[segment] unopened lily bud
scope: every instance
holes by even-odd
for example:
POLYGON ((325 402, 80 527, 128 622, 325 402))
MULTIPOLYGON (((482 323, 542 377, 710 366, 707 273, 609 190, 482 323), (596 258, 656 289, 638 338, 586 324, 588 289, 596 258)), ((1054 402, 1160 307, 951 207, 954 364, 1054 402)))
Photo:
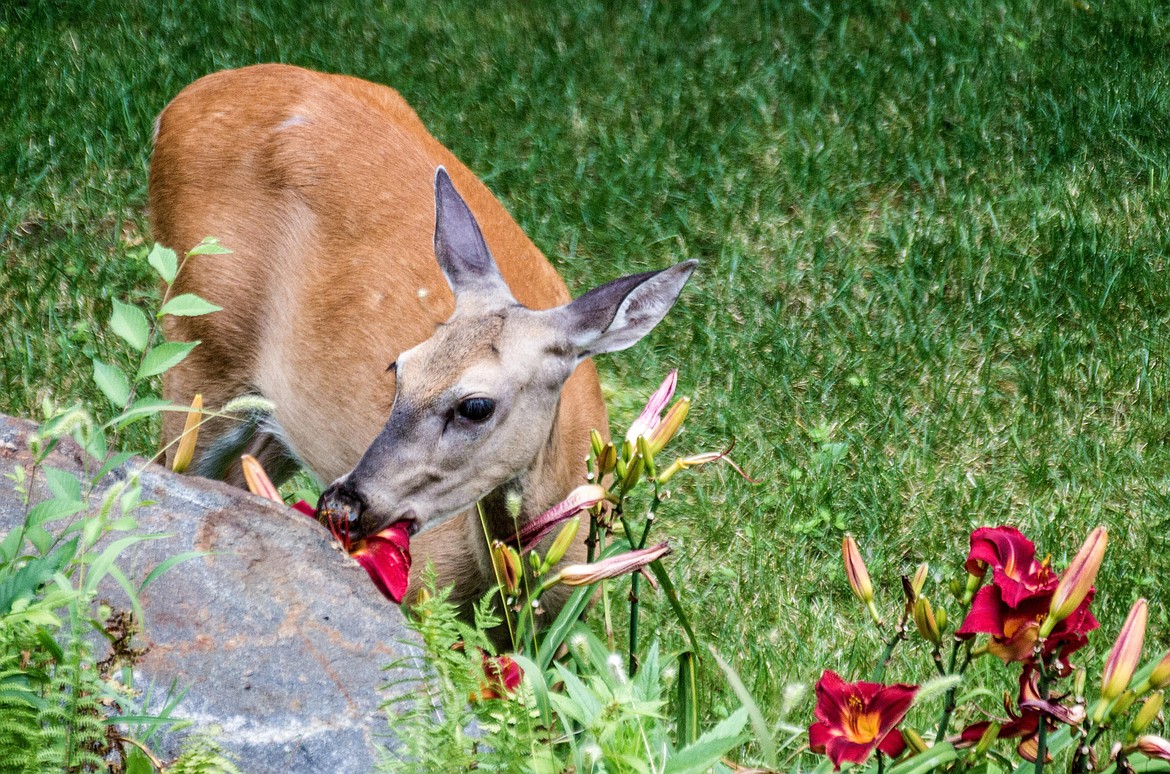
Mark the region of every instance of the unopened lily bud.
POLYGON ((928 746, 919 734, 914 730, 905 726, 902 730, 904 740, 914 755, 923 753, 928 750, 928 746))
POLYGON ((1130 733, 1134 736, 1141 734, 1156 718, 1163 708, 1164 698, 1163 692, 1157 691, 1149 695, 1130 724, 1130 733))
POLYGON ((1168 651, 1149 674, 1148 679, 1149 686, 1159 690, 1170 687, 1170 651, 1168 651))
POLYGON ((580 586, 587 585, 633 572, 663 557, 671 552, 669 544, 665 542, 653 547, 626 552, 590 564, 578 564, 566 566, 552 579, 544 584, 546 589, 557 583, 563 583, 568 586, 580 586))
POLYGON ((203 414, 202 413, 203 399, 201 394, 196 394, 191 404, 174 458, 172 462, 172 472, 183 473, 189 466, 193 458, 203 414))
POLYGON ((920 595, 923 589, 929 573, 929 567, 927 563, 922 563, 917 568, 911 582, 911 587, 916 597, 920 595))
POLYGON ((1124 716, 1131 709, 1132 705, 1136 702, 1137 696, 1134 692, 1126 690, 1114 701, 1113 705, 1109 708, 1108 717, 1113 718, 1119 718, 1124 716))
POLYGON ((666 445, 678 432, 689 411, 690 399, 684 397, 675 402, 667 412, 660 423, 653 429, 647 438, 651 452, 656 454, 663 449, 666 445))
POLYGON ((551 567, 558 563, 563 557, 577 535, 580 527, 581 520, 580 516, 575 516, 564 524, 551 545, 545 559, 546 566, 551 567))
POLYGON ((928 598, 924 596, 919 596, 914 603, 913 612, 914 622, 921 636, 937 647, 941 641, 941 633, 928 598))
POLYGON ((1170 741, 1158 736, 1150 735, 1145 735, 1138 738, 1136 745, 1139 752, 1150 758, 1155 758, 1166 761, 1170 761, 1170 741))
POLYGON ((954 587, 952 590, 956 597, 959 598, 964 605, 970 604, 975 594, 983 583, 984 578, 983 574, 976 575, 974 574, 968 574, 965 585, 960 592, 954 592, 954 587))
POLYGON ((1087 671, 1082 667, 1078 667, 1075 671, 1074 675, 1073 692, 1073 696, 1078 700, 1083 699, 1085 686, 1087 681, 1087 671))
POLYGON ((1040 629, 1040 637, 1047 637, 1056 625, 1074 612, 1085 599, 1092 587, 1102 562, 1107 542, 1107 532, 1105 527, 1099 526, 1092 531, 1061 577, 1051 599, 1050 610, 1040 629))
POLYGON ((864 603, 869 604, 874 600, 874 590, 866 567, 860 553, 857 543, 851 534, 845 534, 842 546, 844 564, 849 584, 854 594, 864 603))
POLYGON ((595 459, 599 459, 602 455, 605 443, 601 435, 598 430, 592 429, 590 432, 590 441, 592 453, 595 459))
POLYGON ((627 464, 625 473, 622 480, 622 487, 623 491, 628 491, 634 487, 640 479, 645 465, 645 459, 640 455, 635 455, 627 464))
POLYGON ((639 457, 643 460, 648 478, 655 479, 657 474, 654 461, 654 455, 645 436, 639 436, 636 443, 639 453, 639 457))
POLYGON ((596 456, 598 473, 599 478, 612 472, 615 468, 617 461, 617 451, 612 443, 607 443, 602 449, 600 454, 596 456))
POLYGON ((499 541, 495 541, 491 548, 491 555, 493 567, 497 581, 509 596, 514 595, 517 591, 522 573, 522 564, 519 554, 510 547, 499 541))
POLYGON ((935 617, 940 633, 945 633, 947 626, 947 614, 946 609, 940 607, 934 610, 935 617))
POLYGON ((972 756, 972 760, 978 760, 988 753, 991 747, 998 739, 1001 729, 1001 725, 997 722, 991 722, 980 738, 973 751, 972 756))
POLYGON ((1112 700, 1120 695, 1127 687, 1138 665, 1146 627, 1148 606, 1146 599, 1138 599, 1132 607, 1113 647, 1107 659, 1103 670, 1101 696, 1105 700, 1112 700))
POLYGON ((272 500, 279 503, 283 503, 283 499, 258 460, 251 455, 245 454, 241 456, 241 465, 247 486, 252 493, 272 500))

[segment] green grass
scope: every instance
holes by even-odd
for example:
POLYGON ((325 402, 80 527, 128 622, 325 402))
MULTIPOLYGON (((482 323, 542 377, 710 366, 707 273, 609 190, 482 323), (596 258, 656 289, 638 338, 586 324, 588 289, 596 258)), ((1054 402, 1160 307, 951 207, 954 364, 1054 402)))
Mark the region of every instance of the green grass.
MULTIPOLYGON (((765 483, 749 487, 725 470, 694 475, 676 487, 676 507, 660 528, 678 539, 673 569, 704 640, 729 656, 769 716, 775 717, 788 683, 811 683, 825 666, 860 677, 876 651, 839 568, 841 528, 858 535, 888 615, 895 611, 898 575, 929 559, 942 583, 957 573, 970 527, 1004 522, 1018 525, 1062 566, 1093 524, 1108 524, 1112 542, 1099 587, 1097 614, 1110 635, 1137 594, 1152 600, 1152 636, 1170 642, 1164 579, 1170 577, 1170 344, 1167 254, 1170 237, 1170 91, 1165 76, 1170 14, 1160 2, 903 2, 707 3, 501 6, 417 2, 363 10, 350 3, 194 1, 182 4, 16 1, 0 9, 0 81, 10 85, 0 107, 0 410, 30 415, 44 396, 61 403, 93 397, 87 356, 120 357, 118 342, 102 331, 111 299, 154 294, 145 259, 145 186, 152 119, 181 86, 212 69, 279 60, 364 77, 400 89, 435 134, 487 182, 578 293, 600 281, 696 256, 703 264, 679 305, 646 344, 599 362, 622 423, 671 366, 696 404, 678 450, 712 449, 737 439, 736 458, 765 483)), ((701 673, 717 707, 734 705, 716 666, 704 662, 701 673)), ((1094 665, 1108 646, 1108 633, 1081 660, 1094 665)), ((894 677, 910 663, 910 647, 892 666, 894 677)), ((664 625, 668 646, 682 644, 677 632, 664 625)))

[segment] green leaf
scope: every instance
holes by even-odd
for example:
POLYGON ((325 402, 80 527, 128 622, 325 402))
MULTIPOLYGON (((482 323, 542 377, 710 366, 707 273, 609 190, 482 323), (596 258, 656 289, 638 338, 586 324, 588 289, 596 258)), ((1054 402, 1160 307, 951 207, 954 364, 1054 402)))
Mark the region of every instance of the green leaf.
MULTIPOLYGON (((547 681, 544 674, 533 660, 519 654, 513 654, 509 656, 520 666, 524 678, 532 688, 535 702, 543 724, 546 728, 551 728, 553 720, 547 681)), ((144 588, 151 579, 149 575, 147 579, 143 584, 144 588)))
POLYGON ((725 755, 745 740, 743 729, 748 719, 748 711, 742 707, 711 729, 693 744, 687 746, 670 757, 663 770, 664 774, 700 774, 711 768, 725 755))
POLYGON ((213 553, 202 551, 189 551, 168 558, 152 570, 142 582, 138 590, 140 593, 146 589, 149 584, 175 566, 183 562, 198 558, 215 555, 213 553))
POLYGON ((171 410, 187 412, 190 408, 180 406, 153 395, 147 395, 137 400, 123 412, 102 426, 104 430, 115 425, 120 429, 133 422, 146 417, 155 415, 167 410, 171 410))
POLYGON ((181 362, 199 342, 165 342, 155 347, 146 354, 135 378, 139 380, 160 374, 181 362))
POLYGON ((684 651, 678 655, 678 671, 676 716, 677 742, 680 747, 695 743, 698 733, 698 705, 697 696, 696 661, 693 651, 684 651))
POLYGON ((30 527, 38 527, 45 523, 54 521, 71 516, 85 509, 85 504, 78 500, 57 497, 37 504, 28 512, 27 523, 30 527))
POLYGON ((158 312, 159 318, 165 315, 182 316, 200 316, 223 310, 222 307, 217 306, 194 294, 186 293, 170 299, 158 312))
POLYGON ((49 488, 56 498, 77 502, 82 501, 81 482, 73 473, 53 467, 44 467, 44 474, 49 488))
POLYGON ((92 483, 96 484, 110 472, 121 465, 134 455, 129 452, 121 452, 111 456, 94 475, 92 483))
POLYGON ((683 609, 677 592, 665 567, 660 559, 650 563, 650 568, 659 582, 677 619, 680 623, 688 637, 692 648, 697 653, 699 649, 697 639, 687 616, 683 609))
POLYGON ((120 553, 128 547, 137 543, 171 537, 170 535, 162 533, 143 535, 133 535, 116 540, 109 544, 91 565, 85 579, 84 591, 89 595, 95 592, 98 584, 107 574, 120 553))
POLYGON ((759 745, 765 761, 770 768, 778 770, 778 759, 775 741, 772 737, 771 731, 754 699, 744 685, 737 672, 719 656, 713 647, 711 653, 727 679, 730 686, 743 705, 751 721, 754 734, 759 745))
POLYGON ((201 242, 189 251, 187 255, 189 256, 213 254, 230 254, 232 251, 220 245, 216 238, 208 236, 204 238, 201 242))
MULTIPOLYGON (((945 765, 957 759, 958 755, 951 744, 947 742, 942 742, 935 745, 928 750, 913 757, 889 769, 889 774, 923 774, 945 765)), ((1029 769, 1033 768, 1035 764, 1028 764, 1029 769)))
POLYGON ((150 328, 146 314, 136 306, 123 303, 114 298, 112 315, 109 323, 111 330, 138 351, 144 352, 149 342, 150 328))
POLYGON ((170 284, 174 281, 178 267, 176 253, 172 250, 156 243, 148 256, 148 262, 158 273, 165 283, 170 284))
POLYGON ((130 392, 130 383, 124 372, 119 368, 95 359, 93 378, 99 389, 116 408, 121 408, 125 406, 129 398, 130 392))
MULTIPOLYGON (((553 623, 546 631, 539 646, 536 660, 542 669, 548 669, 556 652, 574 627, 587 606, 595 584, 576 588, 569 598, 553 623)), ((630 544, 624 540, 617 540, 603 550, 597 560, 603 559, 621 552, 630 550, 630 544)))

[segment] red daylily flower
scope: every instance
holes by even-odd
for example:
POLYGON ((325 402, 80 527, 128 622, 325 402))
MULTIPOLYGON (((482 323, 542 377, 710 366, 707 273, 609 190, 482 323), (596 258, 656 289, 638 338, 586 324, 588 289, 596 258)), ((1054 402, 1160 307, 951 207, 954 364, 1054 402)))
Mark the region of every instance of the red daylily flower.
POLYGON ((982 576, 989 567, 992 571, 993 581, 1000 588, 1006 603, 1013 607, 1017 606, 1025 597, 1049 586, 1055 587, 1057 579, 1046 563, 1035 562, 1035 545, 1013 526, 981 527, 972 532, 970 539, 970 550, 965 566, 971 575, 982 576))
MULTIPOLYGON (((1019 710, 1015 709, 1009 694, 1005 692, 1003 702, 1008 721, 1001 723, 997 739, 1021 738, 1016 752, 1027 761, 1035 762, 1038 751, 1038 732, 1041 720, 1045 721, 1050 732, 1055 731, 1057 722, 1078 727, 1086 717, 1085 707, 1078 705, 1070 707, 1062 705, 1059 699, 1045 699, 1040 696, 1038 685, 1038 676, 1033 668, 1026 667, 1020 677, 1020 694, 1017 702, 1019 710)), ((962 731, 956 743, 957 747, 967 747, 978 743, 992 722, 984 721, 972 725, 962 731)))
POLYGON ((827 755, 837 771, 844 762, 860 764, 865 762, 876 748, 893 759, 905 749, 905 742, 900 731, 895 730, 909 709, 918 690, 917 686, 905 684, 884 685, 868 682, 845 683, 835 672, 826 669, 816 687, 815 723, 809 728, 810 750, 827 755))
POLYGON ((484 653, 483 658, 483 666, 485 678, 485 684, 481 689, 479 698, 486 700, 504 698, 517 690, 522 682, 523 672, 518 663, 506 655, 492 657, 484 653))
MULTIPOLYGON (((375 585, 381 593, 396 604, 400 604, 407 590, 411 560, 409 549, 410 535, 405 523, 397 523, 373 536, 348 546, 348 540, 341 540, 352 556, 367 572, 375 585)), ((305 501, 301 499, 291 507, 309 518, 316 518, 316 508, 305 501)))
POLYGON ((350 549, 351 556, 365 569, 377 588, 388 598, 397 604, 401 602, 407 590, 411 560, 409 549, 409 532, 405 522, 399 522, 370 537, 356 542, 350 549))
MULTIPOLYGON (((1006 663, 1030 661, 1039 636, 1040 628, 1048 614, 1052 589, 1045 589, 1025 598, 1015 607, 1006 603, 1002 589, 997 584, 981 588, 972 601, 972 606, 956 634, 961 637, 970 637, 982 632, 992 635, 987 649, 1006 663)), ((1045 640, 1044 655, 1058 654, 1056 669, 1063 674, 1067 668, 1066 658, 1087 643, 1087 633, 1100 626, 1089 610, 1094 595, 1090 593, 1073 614, 1059 623, 1045 640)))

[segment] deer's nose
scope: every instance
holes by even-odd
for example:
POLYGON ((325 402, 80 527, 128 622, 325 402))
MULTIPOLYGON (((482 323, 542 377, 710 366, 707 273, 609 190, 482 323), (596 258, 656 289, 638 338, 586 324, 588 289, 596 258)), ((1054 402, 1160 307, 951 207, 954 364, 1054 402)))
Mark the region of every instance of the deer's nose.
POLYGON ((366 508, 365 500, 357 490, 342 479, 333 483, 322 494, 317 507, 316 518, 344 543, 350 538, 357 539, 363 537, 360 533, 360 523, 361 517, 366 508))

